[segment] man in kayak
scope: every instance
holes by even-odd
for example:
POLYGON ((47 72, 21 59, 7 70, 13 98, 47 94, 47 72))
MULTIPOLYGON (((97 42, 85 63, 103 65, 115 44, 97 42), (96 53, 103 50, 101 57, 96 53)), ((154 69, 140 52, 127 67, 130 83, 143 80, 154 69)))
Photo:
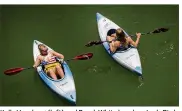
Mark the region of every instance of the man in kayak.
POLYGON ((134 45, 132 46, 137 47, 140 39, 141 33, 136 33, 137 40, 134 42, 130 37, 126 37, 124 31, 120 28, 116 29, 117 30, 113 29, 110 30, 112 30, 110 34, 108 34, 107 39, 107 41, 111 41, 109 42, 110 50, 112 53, 115 53, 117 49, 121 47, 128 48, 129 45, 134 45))
POLYGON ((57 75, 61 77, 59 78, 63 78, 64 77, 64 73, 62 68, 59 62, 57 62, 57 58, 62 59, 63 61, 64 57, 62 54, 61 54, 52 50, 50 51, 48 51, 48 48, 43 44, 39 44, 38 46, 40 53, 40 54, 37 58, 33 66, 35 69, 41 62, 44 66, 44 70, 48 75, 49 73, 49 76, 56 80, 58 79, 57 76, 57 75))

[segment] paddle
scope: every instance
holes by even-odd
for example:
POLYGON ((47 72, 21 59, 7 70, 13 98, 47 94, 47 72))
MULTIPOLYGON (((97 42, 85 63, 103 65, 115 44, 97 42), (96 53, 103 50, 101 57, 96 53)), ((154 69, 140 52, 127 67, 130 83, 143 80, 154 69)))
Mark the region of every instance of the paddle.
MULTIPOLYGON (((24 67, 18 67, 14 68, 11 68, 7 70, 4 71, 4 74, 9 75, 14 75, 21 72, 22 71, 29 69, 33 69, 35 67, 22 68, 24 67)), ((76 56, 73 58, 72 58, 65 61, 76 60, 87 60, 92 58, 93 54, 94 53, 85 53, 87 54, 83 54, 76 56)), ((41 65, 40 63, 39 67, 41 65)))
MULTIPOLYGON (((141 35, 154 34, 168 31, 170 29, 166 28, 157 28, 159 29, 155 29, 154 31, 151 31, 147 33, 141 33, 141 35)), ((91 41, 84 46, 89 47, 96 45, 99 45, 105 42, 113 42, 111 41, 91 41)), ((130 37, 134 37, 137 35, 130 35, 130 37)))

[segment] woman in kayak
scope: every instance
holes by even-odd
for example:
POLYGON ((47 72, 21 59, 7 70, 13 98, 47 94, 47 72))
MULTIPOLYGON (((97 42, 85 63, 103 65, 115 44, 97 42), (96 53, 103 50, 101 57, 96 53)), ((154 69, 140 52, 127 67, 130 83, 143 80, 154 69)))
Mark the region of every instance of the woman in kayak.
POLYGON ((118 48, 122 46, 122 47, 127 48, 128 48, 129 45, 134 45, 132 46, 137 47, 140 39, 141 33, 136 33, 137 39, 135 42, 129 37, 126 37, 124 31, 120 28, 119 28, 113 33, 108 35, 107 37, 107 41, 110 41, 109 45, 110 47, 110 51, 113 53, 115 53, 118 48))
POLYGON ((44 71, 48 74, 54 79, 57 80, 57 75, 59 75, 61 79, 62 78, 64 77, 64 73, 62 67, 61 68, 59 61, 58 63, 56 58, 59 58, 63 60, 64 58, 64 56, 63 55, 52 50, 50 51, 48 51, 48 48, 43 44, 39 44, 38 46, 40 53, 40 54, 37 58, 33 66, 35 68, 41 63, 43 64, 45 68, 44 71))

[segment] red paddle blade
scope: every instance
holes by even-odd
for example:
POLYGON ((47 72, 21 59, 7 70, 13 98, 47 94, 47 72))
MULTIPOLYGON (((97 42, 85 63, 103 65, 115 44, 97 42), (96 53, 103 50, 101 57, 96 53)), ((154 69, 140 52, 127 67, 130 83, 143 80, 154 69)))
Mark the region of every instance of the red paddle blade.
POLYGON ((74 59, 80 60, 84 60, 91 59, 93 57, 93 53, 85 53, 87 54, 83 54, 75 57, 74 59))
POLYGON ((12 68, 5 71, 4 70, 4 74, 9 75, 13 75, 18 73, 22 71, 23 69, 24 71, 24 68, 18 67, 16 68, 12 68))

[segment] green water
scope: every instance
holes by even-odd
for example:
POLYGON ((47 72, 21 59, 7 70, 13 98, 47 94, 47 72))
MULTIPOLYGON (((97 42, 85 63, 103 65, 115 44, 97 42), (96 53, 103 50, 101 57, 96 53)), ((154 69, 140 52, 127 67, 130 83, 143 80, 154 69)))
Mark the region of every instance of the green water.
POLYGON ((179 5, 173 5, 169 6, 161 5, 120 5, 96 6, 92 5, 70 6, 15 6, 1 6, 0 11, 1 13, 0 20, 1 31, 0 40, 2 52, 1 51, 0 83, 0 104, 5 106, 9 105, 28 106, 32 105, 36 106, 40 105, 45 106, 51 105, 58 106, 70 106, 71 104, 50 91, 40 79, 37 73, 33 70, 28 70, 11 77, 3 74, 3 70, 13 67, 27 67, 33 65, 33 51, 32 47, 34 39, 41 41, 60 53, 64 54, 66 59, 72 58, 76 55, 87 52, 93 52, 94 56, 91 60, 85 61, 73 61, 68 63, 74 75, 77 94, 77 106, 83 106, 100 105, 107 106, 105 105, 135 106, 139 105, 148 106, 175 106, 179 105, 179 23, 179 5), (83 46, 89 41, 99 39, 96 21, 96 12, 98 12, 110 19, 123 28, 130 34, 134 34, 137 32, 147 32, 159 27, 167 27, 171 28, 168 32, 159 34, 142 36, 140 42, 138 49, 141 59, 143 71, 143 75, 145 79, 143 86, 138 87, 140 84, 136 75, 130 71, 122 67, 107 54, 102 45, 88 48, 83 46))

